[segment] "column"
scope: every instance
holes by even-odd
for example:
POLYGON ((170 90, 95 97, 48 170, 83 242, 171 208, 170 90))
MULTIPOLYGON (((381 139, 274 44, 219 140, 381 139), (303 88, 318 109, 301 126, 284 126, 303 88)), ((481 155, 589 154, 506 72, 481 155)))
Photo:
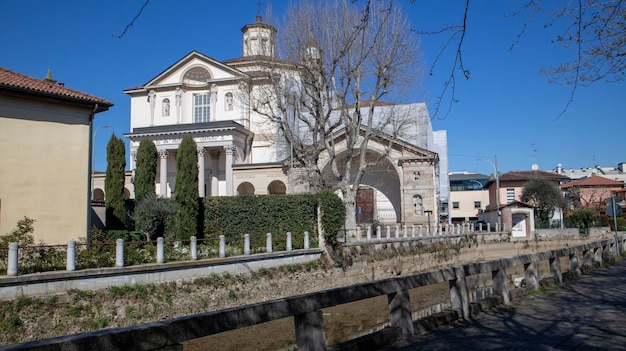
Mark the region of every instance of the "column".
POLYGON ((198 158, 198 189, 199 197, 203 198, 206 196, 205 191, 205 158, 204 160, 205 152, 205 148, 200 146, 197 150, 198 158))
POLYGON ((164 149, 162 149, 158 151, 160 158, 160 179, 159 177, 160 185, 160 196, 163 197, 167 197, 167 163, 168 151, 164 149))
POLYGON ((210 152, 211 157, 212 161, 211 182, 211 191, 210 195, 213 196, 218 196, 219 194, 218 188, 219 184, 219 178, 218 180, 219 172, 219 160, 220 152, 216 150, 210 152))
POLYGON ((233 171, 232 167, 233 163, 233 154, 235 150, 235 145, 228 145, 224 147, 226 155, 225 169, 226 191, 226 196, 233 196, 233 171))
POLYGON ((411 307, 409 294, 409 290, 403 290, 386 295, 388 296, 388 306, 390 317, 390 323, 392 327, 397 327, 401 329, 404 337, 410 336, 414 334, 414 327, 411 315, 411 307))
POLYGON ((322 310, 318 310, 293 316, 294 319, 297 349, 305 351, 322 350, 326 350, 326 343, 322 310))

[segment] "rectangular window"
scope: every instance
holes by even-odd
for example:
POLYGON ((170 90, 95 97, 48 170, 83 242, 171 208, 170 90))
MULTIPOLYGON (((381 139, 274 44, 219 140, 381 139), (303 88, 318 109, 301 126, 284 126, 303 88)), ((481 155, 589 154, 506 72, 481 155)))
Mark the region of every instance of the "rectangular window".
POLYGON ((507 188, 506 191, 506 195, 507 203, 511 203, 515 201, 515 189, 511 188, 507 188))
POLYGON ((481 207, 481 201, 474 201, 474 208, 476 209, 480 209, 481 207))
POLYGON ((460 205, 459 207, 459 202, 453 202, 453 208, 455 209, 459 209, 460 205))
POLYGON ((210 122, 210 93, 205 93, 203 94, 196 94, 193 96, 194 104, 194 122, 197 123, 210 122))

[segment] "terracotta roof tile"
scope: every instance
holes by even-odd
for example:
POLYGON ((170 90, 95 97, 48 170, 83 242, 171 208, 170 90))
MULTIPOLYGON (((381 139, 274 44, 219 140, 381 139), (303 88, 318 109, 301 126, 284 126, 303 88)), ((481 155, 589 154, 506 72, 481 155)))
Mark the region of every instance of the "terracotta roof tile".
POLYGON ((114 105, 111 102, 103 98, 88 94, 75 90, 67 88, 64 85, 56 84, 54 80, 38 79, 0 67, 0 89, 4 89, 29 92, 73 100, 80 100, 85 102, 96 103, 102 105, 101 107, 109 107, 114 105))
POLYGON ((572 181, 562 185, 561 188, 565 189, 575 187, 586 187, 603 186, 620 187, 624 187, 624 182, 610 179, 592 174, 592 176, 581 179, 572 181))

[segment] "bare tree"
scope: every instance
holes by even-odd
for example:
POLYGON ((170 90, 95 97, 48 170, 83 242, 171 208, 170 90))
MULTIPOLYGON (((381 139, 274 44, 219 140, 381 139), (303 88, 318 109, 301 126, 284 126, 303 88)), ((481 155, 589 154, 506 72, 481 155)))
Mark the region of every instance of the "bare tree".
POLYGON ((246 98, 252 110, 264 119, 268 135, 277 128, 296 159, 306 169, 309 191, 316 191, 328 187, 340 190, 346 207, 346 229, 356 228, 355 211, 355 197, 364 174, 369 166, 375 165, 388 154, 391 142, 411 129, 406 127, 417 117, 409 111, 394 109, 392 103, 397 101, 418 78, 416 66, 418 45, 414 41, 408 22, 392 0, 355 3, 343 1, 303 1, 294 3, 288 8, 284 23, 279 29, 277 52, 282 59, 269 58, 265 63, 265 84, 254 85, 246 98), (373 139, 380 141, 387 140, 383 148, 373 153, 368 147, 373 139))

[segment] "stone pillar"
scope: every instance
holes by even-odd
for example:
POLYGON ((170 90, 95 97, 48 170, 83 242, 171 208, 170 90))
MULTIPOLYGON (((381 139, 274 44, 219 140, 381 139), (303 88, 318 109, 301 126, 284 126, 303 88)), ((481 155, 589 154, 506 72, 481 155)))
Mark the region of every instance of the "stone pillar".
POLYGON ((536 263, 534 260, 533 262, 524 264, 525 277, 527 285, 532 286, 535 291, 538 290, 539 286, 536 263))
POLYGON ((69 271, 75 271, 76 267, 76 242, 73 240, 69 240, 67 246, 67 251, 66 270, 69 271))
POLYGON ((390 226, 386 226, 386 239, 390 239, 390 226))
POLYGON ((210 153, 212 161, 211 180, 211 191, 210 195, 214 197, 219 195, 219 160, 220 152, 218 151, 211 151, 210 153))
POLYGON ((117 239, 116 242, 116 267, 123 267, 124 265, 124 240, 122 239, 117 239))
POLYGON ((321 310, 318 310, 306 313, 293 316, 294 319, 297 351, 310 351, 327 350, 324 328, 323 314, 321 310))
POLYGON ((392 327, 397 327, 401 329, 403 334, 406 337, 414 335, 414 327, 411 315, 411 308, 409 292, 408 290, 403 290, 397 292, 388 294, 388 305, 390 317, 390 323, 392 327))
POLYGON ((396 239, 400 238, 400 229, 398 225, 396 225, 395 228, 395 237, 396 239))
POLYGON ((416 237, 415 224, 412 224, 411 227, 411 237, 414 238, 416 237))
POLYGON ((156 259, 156 263, 164 263, 164 238, 162 237, 158 237, 157 240, 157 246, 156 259))
POLYGON ((466 280, 465 275, 464 277, 462 266, 453 268, 455 275, 455 279, 449 280, 449 285, 451 301, 453 309, 457 310, 462 312, 462 316, 465 320, 469 320, 471 318, 470 305, 470 300, 467 289, 466 280))
POLYGON ((507 280, 506 270, 507 269, 503 268, 492 271, 492 275, 493 287, 494 294, 496 294, 503 297, 504 304, 510 304, 510 297, 508 289, 507 280))
POLYGON ((310 232, 306 231, 304 233, 304 249, 308 249, 310 248, 310 244, 309 233, 310 232))
POLYGON ((555 257, 557 258, 551 258, 549 259, 550 271, 552 276, 559 284, 563 282, 563 279, 560 264, 560 257, 555 257))
POLYGON ((577 253, 571 253, 573 254, 569 254, 570 271, 572 271, 576 276, 580 276, 581 274, 580 264, 579 260, 578 255, 577 253))
POLYGON ((250 234, 245 234, 244 237, 244 255, 250 255, 251 252, 250 247, 250 234))
POLYGON ((583 250, 583 268, 589 270, 589 271, 593 269, 593 263, 594 251, 593 249, 583 250))
POLYGON ((226 256, 225 243, 225 237, 224 235, 220 235, 219 238, 219 256, 220 258, 224 258, 226 256))
POLYGON ((268 253, 272 253, 272 235, 271 233, 267 233, 266 236, 266 252, 268 253))
POLYGON ((423 237, 423 226, 421 223, 419 226, 418 224, 419 232, 419 237, 423 237))
POLYGON ((376 229, 376 237, 379 241, 381 238, 381 226, 379 225, 376 229))
POLYGON ((167 164, 168 150, 162 149, 158 151, 160 159, 160 173, 159 177, 160 185, 160 194, 158 194, 162 197, 168 197, 167 192, 167 164))
POLYGON ((233 156, 235 149, 235 145, 230 145, 228 146, 224 146, 225 151, 226 155, 225 174, 226 188, 226 196, 233 196, 233 167, 232 169, 233 161, 233 156))
POLYGON ((603 266, 603 252, 605 251, 604 247, 601 246, 596 248, 592 251, 594 252, 593 258, 594 268, 596 264, 596 262, 599 267, 601 267, 603 266))
POLYGON ((18 243, 12 242, 13 243, 9 243, 8 261, 7 270, 7 275, 10 276, 16 276, 18 273, 18 243))
POLYGON ((286 235, 286 250, 288 251, 292 251, 292 234, 291 232, 287 232, 286 235))
POLYGON ((403 237, 406 238, 408 237, 407 226, 405 225, 403 225, 403 237))
POLYGON ((371 241, 371 225, 368 225, 367 227, 367 231, 366 233, 367 237, 367 241, 371 241))
POLYGON ((197 260, 197 238, 196 236, 192 236, 190 239, 190 249, 191 259, 193 260, 197 260))
POLYGON ((197 150, 198 160, 198 189, 199 197, 203 198, 206 196, 205 189, 205 148, 200 146, 197 150))

